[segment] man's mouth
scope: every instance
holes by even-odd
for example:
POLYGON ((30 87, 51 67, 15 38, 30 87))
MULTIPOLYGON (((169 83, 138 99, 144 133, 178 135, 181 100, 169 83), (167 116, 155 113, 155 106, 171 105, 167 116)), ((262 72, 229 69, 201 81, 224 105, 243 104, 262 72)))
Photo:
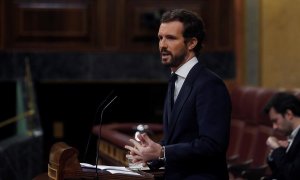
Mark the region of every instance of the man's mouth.
POLYGON ((161 56, 162 58, 166 58, 171 55, 170 53, 166 52, 161 52, 161 56))

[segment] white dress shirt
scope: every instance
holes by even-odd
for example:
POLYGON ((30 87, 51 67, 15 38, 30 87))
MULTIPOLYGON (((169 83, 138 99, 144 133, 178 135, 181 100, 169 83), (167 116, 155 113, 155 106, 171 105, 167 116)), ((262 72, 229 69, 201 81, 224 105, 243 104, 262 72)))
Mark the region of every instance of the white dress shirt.
POLYGON ((188 61, 184 64, 175 72, 177 75, 177 80, 175 82, 174 99, 174 103, 176 100, 178 95, 185 80, 189 72, 196 63, 198 63, 198 59, 195 57, 194 57, 188 61))

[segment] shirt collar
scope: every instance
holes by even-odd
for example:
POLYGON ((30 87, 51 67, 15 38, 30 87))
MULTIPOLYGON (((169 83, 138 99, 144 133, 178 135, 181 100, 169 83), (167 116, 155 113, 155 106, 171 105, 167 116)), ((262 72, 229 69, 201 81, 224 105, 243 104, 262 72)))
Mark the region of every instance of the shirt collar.
POLYGON ((179 68, 175 73, 179 76, 183 78, 186 78, 189 72, 196 63, 198 63, 198 59, 195 57, 194 57, 188 61, 179 68))
POLYGON ((300 128, 300 124, 298 127, 294 129, 289 137, 289 139, 292 139, 293 140, 297 134, 300 128))

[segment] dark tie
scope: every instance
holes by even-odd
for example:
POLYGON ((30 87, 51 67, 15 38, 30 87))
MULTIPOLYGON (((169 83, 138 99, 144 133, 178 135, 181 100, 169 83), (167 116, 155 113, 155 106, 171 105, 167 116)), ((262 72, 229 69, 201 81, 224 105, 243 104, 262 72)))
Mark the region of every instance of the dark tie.
POLYGON ((174 102, 174 94, 175 86, 175 82, 177 79, 177 74, 173 73, 172 74, 170 80, 171 94, 171 110, 173 108, 174 102))

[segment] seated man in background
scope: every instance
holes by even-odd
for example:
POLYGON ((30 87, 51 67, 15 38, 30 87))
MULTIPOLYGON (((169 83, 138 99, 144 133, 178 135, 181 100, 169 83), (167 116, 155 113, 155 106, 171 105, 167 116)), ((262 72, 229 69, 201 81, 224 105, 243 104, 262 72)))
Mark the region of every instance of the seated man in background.
POLYGON ((281 141, 276 138, 272 136, 267 139, 267 145, 271 148, 271 152, 267 160, 268 164, 272 171, 272 175, 267 179, 288 180, 300 180, 300 134, 299 130, 300 126, 300 100, 295 96, 291 94, 284 92, 280 92, 273 96, 264 108, 264 112, 268 114, 273 125, 273 129, 280 131, 288 137, 288 141, 281 141))

